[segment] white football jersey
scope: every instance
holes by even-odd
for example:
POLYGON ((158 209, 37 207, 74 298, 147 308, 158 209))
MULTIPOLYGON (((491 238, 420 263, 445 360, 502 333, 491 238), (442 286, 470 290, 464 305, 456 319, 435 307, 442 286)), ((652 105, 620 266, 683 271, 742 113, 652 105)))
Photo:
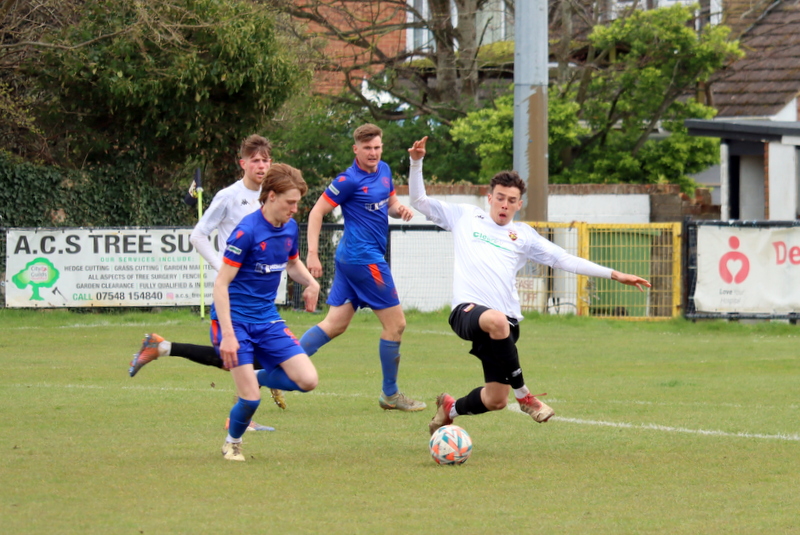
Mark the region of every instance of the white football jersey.
POLYGON ((227 240, 233 230, 243 217, 255 211, 260 208, 259 197, 261 192, 248 189, 241 179, 230 186, 219 191, 215 196, 195 228, 207 236, 217 229, 217 249, 220 257, 224 252, 227 240))
POLYGON ((523 319, 516 284, 517 273, 529 260, 541 264, 580 274, 610 278, 612 270, 575 256, 540 235, 527 224, 513 221, 505 225, 499 225, 492 220, 489 214, 477 206, 443 202, 425 195, 420 162, 412 161, 409 183, 411 204, 431 221, 442 228, 453 232, 454 242, 454 271, 452 307, 465 303, 475 303, 503 312, 506 316, 523 319))

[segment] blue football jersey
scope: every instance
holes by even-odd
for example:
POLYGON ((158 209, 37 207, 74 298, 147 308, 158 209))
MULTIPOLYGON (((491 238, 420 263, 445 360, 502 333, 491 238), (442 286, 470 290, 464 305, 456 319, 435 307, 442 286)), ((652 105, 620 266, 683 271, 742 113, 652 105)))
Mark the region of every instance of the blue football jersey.
MULTIPOLYGON (((223 262, 240 269, 228 287, 232 322, 247 323, 264 323, 282 320, 274 303, 281 278, 281 274, 286 268, 289 259, 297 258, 299 234, 297 222, 293 218, 281 227, 275 227, 267 221, 260 210, 242 218, 228 239, 223 258, 223 262)), ((215 308, 212 305, 211 318, 217 319, 215 308)))
POLYGON ((391 196, 395 194, 390 168, 385 162, 381 161, 375 173, 367 173, 355 163, 333 181, 323 193, 323 197, 333 206, 341 206, 344 219, 344 235, 337 248, 336 259, 344 263, 365 265, 383 261, 386 253, 388 226, 388 203, 391 196))

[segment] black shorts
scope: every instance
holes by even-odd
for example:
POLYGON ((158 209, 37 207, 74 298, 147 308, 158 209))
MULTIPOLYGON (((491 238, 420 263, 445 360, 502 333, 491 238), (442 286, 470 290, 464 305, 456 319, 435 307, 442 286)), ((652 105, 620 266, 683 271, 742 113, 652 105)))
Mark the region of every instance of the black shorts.
MULTIPOLYGON (((479 327, 479 317, 490 308, 472 303, 462 303, 454 308, 449 317, 449 323, 454 332, 461 338, 472 342, 470 353, 481 360, 484 372, 484 378, 486 382, 496 382, 509 385, 513 374, 519 373, 519 360, 517 356, 507 359, 500 359, 496 358, 492 349, 490 335, 479 327)), ((509 322, 512 339, 516 343, 520 335, 518 319, 506 316, 509 322)))

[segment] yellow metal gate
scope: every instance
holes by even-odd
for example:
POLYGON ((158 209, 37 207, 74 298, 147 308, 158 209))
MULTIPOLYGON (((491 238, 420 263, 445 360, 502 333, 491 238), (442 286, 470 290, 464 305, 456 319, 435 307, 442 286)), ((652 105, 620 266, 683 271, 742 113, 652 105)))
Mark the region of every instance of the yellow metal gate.
POLYGON ((605 224, 536 222, 529 224, 542 235, 573 254, 621 272, 636 274, 649 280, 653 287, 645 292, 610 280, 585 277, 531 263, 521 270, 517 282, 523 311, 553 314, 574 314, 637 320, 668 319, 679 315, 681 298, 681 223, 621 224, 605 224))

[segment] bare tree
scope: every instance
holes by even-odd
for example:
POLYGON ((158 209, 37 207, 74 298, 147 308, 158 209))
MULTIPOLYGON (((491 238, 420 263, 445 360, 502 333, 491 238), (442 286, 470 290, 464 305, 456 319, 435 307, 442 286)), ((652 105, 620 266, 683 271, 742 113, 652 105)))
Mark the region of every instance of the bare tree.
POLYGON ((315 43, 317 71, 338 76, 341 83, 350 93, 336 97, 347 102, 368 107, 377 119, 391 119, 403 116, 401 112, 386 109, 367 98, 362 91, 362 84, 365 79, 373 90, 384 92, 413 107, 417 114, 433 115, 446 123, 477 103, 482 79, 478 52, 485 41, 488 24, 498 21, 484 15, 480 24, 479 12, 491 4, 505 6, 505 10, 513 12, 513 0, 433 0, 410 2, 406 0, 258 0, 279 8, 296 22, 295 35, 306 43, 315 43), (397 37, 410 30, 424 38, 405 44, 397 37))

